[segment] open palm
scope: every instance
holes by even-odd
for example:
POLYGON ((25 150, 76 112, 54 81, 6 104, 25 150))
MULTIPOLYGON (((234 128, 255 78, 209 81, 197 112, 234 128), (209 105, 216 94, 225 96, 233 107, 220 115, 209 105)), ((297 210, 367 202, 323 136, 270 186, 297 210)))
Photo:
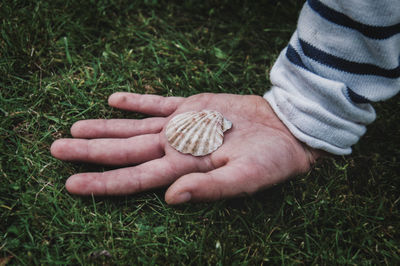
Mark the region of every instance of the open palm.
POLYGON ((164 196, 169 204, 177 204, 182 202, 212 200, 249 194, 285 180, 289 177, 309 170, 318 153, 299 142, 288 130, 276 116, 265 99, 258 96, 245 96, 225 94, 199 94, 186 98, 124 93, 115 93, 109 97, 109 104, 117 108, 149 114, 156 116, 140 120, 122 119, 105 120, 101 119, 79 121, 70 128, 74 139, 61 139, 54 142, 51 148, 52 155, 63 160, 88 162, 102 164, 128 166, 124 168, 98 173, 82 173, 71 176, 67 181, 66 187, 70 193, 85 195, 118 195, 135 193, 163 186, 171 185, 164 196), (164 129, 169 120, 177 114, 189 111, 199 111, 204 109, 217 110, 233 123, 233 127, 225 133, 223 145, 210 155, 198 157, 181 153, 169 146, 165 136, 164 129))

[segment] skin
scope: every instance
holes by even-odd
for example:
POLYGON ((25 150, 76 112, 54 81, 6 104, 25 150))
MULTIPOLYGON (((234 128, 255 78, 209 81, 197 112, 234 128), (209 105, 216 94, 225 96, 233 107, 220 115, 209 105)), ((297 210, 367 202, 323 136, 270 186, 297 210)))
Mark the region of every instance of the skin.
POLYGON ((321 152, 310 148, 297 140, 277 117, 266 100, 258 96, 247 96, 224 94, 199 94, 186 98, 136 94, 119 92, 111 95, 108 101, 110 106, 121 109, 153 115, 153 117, 140 120, 122 119, 102 119, 77 121, 71 128, 72 139, 58 139, 51 145, 51 152, 54 157, 67 161, 76 161, 110 165, 124 166, 124 168, 104 172, 75 174, 66 181, 66 188, 70 193, 82 195, 120 195, 136 193, 160 187, 169 186, 165 196, 166 203, 178 204, 190 201, 211 201, 231 197, 247 195, 281 182, 297 174, 309 171, 312 165, 321 154, 321 152), (207 109, 219 111, 234 124, 225 134, 223 145, 210 155, 199 157, 183 154, 170 147, 166 139, 164 129, 169 120, 178 113, 207 109))

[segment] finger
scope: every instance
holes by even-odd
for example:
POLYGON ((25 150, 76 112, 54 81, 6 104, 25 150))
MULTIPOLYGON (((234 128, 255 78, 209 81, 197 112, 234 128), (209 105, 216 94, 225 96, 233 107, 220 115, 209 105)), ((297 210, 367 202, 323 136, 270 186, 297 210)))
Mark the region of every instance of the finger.
POLYGON ((123 165, 139 163, 162 157, 164 152, 160 144, 158 134, 150 134, 124 139, 93 139, 89 140, 81 139, 60 139, 54 142, 51 147, 51 152, 53 156, 59 159, 69 161, 78 161, 87 162, 110 165, 123 165))
POLYGON ((108 120, 104 119, 82 120, 75 123, 73 125, 71 128, 71 133, 73 137, 78 138, 126 138, 139 135, 148 134, 159 133, 162 129, 165 123, 165 118, 160 118, 157 117, 153 118, 148 118, 140 120, 122 119, 112 119, 108 120))
POLYGON ((171 114, 176 110, 178 106, 184 99, 180 97, 166 97, 155 95, 146 95, 131 93, 122 92, 118 92, 111 95, 108 100, 109 105, 117 108, 132 111, 144 113, 152 115, 163 116, 167 116, 171 114))
POLYGON ((165 197, 167 204, 178 204, 190 201, 209 201, 254 193, 256 191, 260 188, 259 181, 256 177, 256 170, 248 165, 244 165, 232 163, 228 163, 227 165, 205 173, 191 173, 181 177, 170 186, 166 193, 165 197))
POLYGON ((171 161, 166 157, 158 159, 133 167, 125 168, 99 173, 84 173, 71 176, 66 183, 66 188, 70 193, 84 195, 120 195, 136 193, 159 187, 165 186, 171 183, 179 176, 191 171, 191 167, 182 163, 181 164, 171 161))

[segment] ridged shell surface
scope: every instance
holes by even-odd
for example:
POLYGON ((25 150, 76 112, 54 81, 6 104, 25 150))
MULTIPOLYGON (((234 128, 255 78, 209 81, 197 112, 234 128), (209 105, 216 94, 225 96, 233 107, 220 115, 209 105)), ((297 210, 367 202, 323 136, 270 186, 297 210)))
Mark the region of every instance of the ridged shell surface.
POLYGON ((224 118, 222 114, 216 111, 210 110, 203 110, 198 112, 193 111, 180 114, 172 118, 167 125, 165 133, 169 143, 173 147, 177 150, 183 153, 188 153, 197 156, 203 156, 211 153, 220 147, 223 142, 224 132, 232 127, 232 123, 228 120, 224 118))

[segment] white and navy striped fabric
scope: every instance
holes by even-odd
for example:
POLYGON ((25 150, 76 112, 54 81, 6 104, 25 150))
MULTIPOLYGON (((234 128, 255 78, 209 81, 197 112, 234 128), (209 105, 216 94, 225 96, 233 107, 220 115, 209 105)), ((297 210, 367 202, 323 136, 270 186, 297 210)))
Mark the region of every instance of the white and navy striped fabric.
POLYGON ((371 103, 388 99, 400 91, 400 0, 307 0, 301 12, 297 28, 288 45, 281 53, 271 71, 270 76, 273 87, 264 96, 278 116, 297 138, 314 148, 321 149, 337 155, 351 154, 351 148, 366 131, 366 126, 375 120, 376 115, 371 103))

